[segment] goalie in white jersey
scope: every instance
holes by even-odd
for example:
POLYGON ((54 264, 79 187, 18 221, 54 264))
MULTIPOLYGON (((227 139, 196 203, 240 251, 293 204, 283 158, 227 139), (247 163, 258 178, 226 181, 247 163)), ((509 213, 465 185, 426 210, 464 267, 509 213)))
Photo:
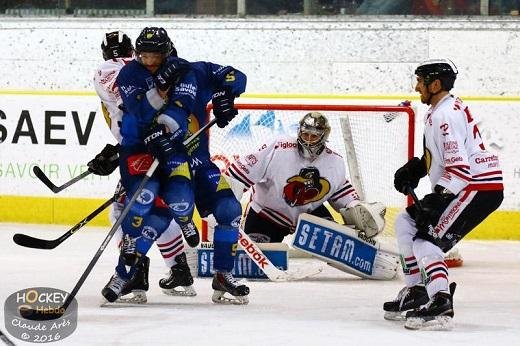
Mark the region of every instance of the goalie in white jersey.
MULTIPOLYGON (((101 46, 104 62, 99 65, 94 74, 93 81, 96 92, 100 99, 102 111, 106 122, 118 143, 122 140, 120 129, 123 113, 121 108, 123 104, 116 81, 120 71, 124 66, 134 59, 134 48, 130 38, 121 31, 105 33, 101 46)), ((173 220, 167 230, 157 239, 156 243, 167 267, 170 268, 170 276, 159 281, 159 285, 165 294, 174 295, 192 296, 197 294, 192 286, 193 278, 187 265, 183 240, 179 226, 173 220)), ((149 287, 148 281, 149 259, 146 257, 141 266, 137 271, 132 279, 123 289, 122 296, 132 292, 133 296, 122 297, 117 301, 135 303, 146 303, 146 292, 149 287)), ((88 164, 89 170, 97 175, 109 175, 119 166, 118 147, 108 143, 103 150, 92 160, 88 164)), ((121 200, 113 203, 110 214, 111 223, 115 223, 124 206, 121 200)), ((162 201, 156 200, 156 208, 162 213, 167 214, 167 207, 162 201)), ((123 245, 121 229, 114 235, 119 246, 123 245)), ((172 44, 170 49, 175 50, 172 44)))
POLYGON ((378 234, 384 228, 384 207, 379 203, 367 203, 361 202, 355 189, 347 179, 344 161, 341 156, 326 146, 331 129, 327 118, 319 112, 312 112, 305 115, 299 123, 298 138, 282 137, 262 146, 258 151, 240 157, 228 168, 228 174, 252 190, 252 196, 245 215, 244 230, 256 242, 281 242, 285 236, 294 232, 300 214, 307 213, 332 220, 332 215, 323 203, 327 201, 334 209, 342 214, 346 222, 365 232, 365 236, 372 237, 378 234))
POLYGON ((432 193, 425 196, 419 206, 413 204, 396 218, 395 226, 406 286, 399 294, 396 300, 384 303, 385 319, 403 318, 402 313, 407 310, 405 326, 410 329, 418 329, 427 326, 434 328, 444 328, 454 315, 453 304, 454 282, 449 286, 448 271, 443 255, 495 210, 499 207, 503 199, 502 175, 497 156, 486 151, 475 120, 468 108, 459 98, 450 94, 458 72, 453 63, 447 59, 428 60, 418 66, 415 72, 417 79, 415 90, 420 93, 421 102, 430 105, 424 119, 424 154, 422 158, 413 158, 395 173, 394 184, 396 189, 405 194, 412 193, 421 178, 428 174, 431 183, 432 193))

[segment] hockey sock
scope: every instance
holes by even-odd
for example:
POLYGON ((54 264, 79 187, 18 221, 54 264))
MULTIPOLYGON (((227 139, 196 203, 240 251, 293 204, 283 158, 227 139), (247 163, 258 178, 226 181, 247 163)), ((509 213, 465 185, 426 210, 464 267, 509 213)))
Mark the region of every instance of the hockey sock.
POLYGON ((237 247, 238 233, 239 233, 238 229, 228 226, 222 226, 218 225, 215 227, 214 238, 214 267, 215 271, 231 271, 234 266, 234 258, 236 254, 237 247))
POLYGON ((176 235, 168 230, 167 229, 157 240, 157 245, 159 249, 165 263, 168 268, 170 268, 176 264, 175 257, 179 254, 183 252, 184 248, 183 238, 181 234, 176 235))

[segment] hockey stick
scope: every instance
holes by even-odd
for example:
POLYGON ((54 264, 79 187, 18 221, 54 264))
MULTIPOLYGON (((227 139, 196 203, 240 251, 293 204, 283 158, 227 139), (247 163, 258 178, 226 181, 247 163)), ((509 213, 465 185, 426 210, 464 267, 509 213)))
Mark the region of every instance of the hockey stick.
MULTIPOLYGON (((415 193, 413 188, 408 186, 407 189, 408 194, 411 196, 417 209, 419 213, 424 213, 424 210, 421 202, 415 193)), ((438 239, 438 235, 435 231, 434 227, 430 222, 428 225, 428 233, 432 238, 437 239, 438 239)))
MULTIPOLYGON (((57 186, 53 183, 50 180, 45 174, 38 166, 33 166, 33 172, 39 180, 45 184, 49 189, 55 193, 59 192, 89 175, 93 173, 88 170, 73 178, 61 186, 57 186)), ((117 159, 117 154, 110 158, 111 161, 117 159)), ((118 143, 115 147, 119 149, 120 145, 118 143)))
POLYGON ((324 266, 309 266, 305 268, 301 268, 293 272, 283 271, 274 266, 270 260, 269 260, 258 246, 242 229, 239 229, 239 238, 238 242, 245 252, 251 259, 266 275, 271 281, 280 282, 292 281, 304 279, 304 278, 315 275, 323 271, 324 266))
POLYGON ((16 233, 13 237, 13 241, 17 244, 21 246, 32 248, 49 250, 55 248, 85 225, 104 210, 111 205, 114 201, 118 199, 120 195, 116 194, 105 202, 99 207, 74 226, 65 233, 58 238, 51 240, 42 239, 33 237, 23 234, 16 233))
MULTIPOLYGON (((53 320, 59 318, 64 314, 95 265, 107 246, 113 236, 129 212, 131 207, 135 202, 148 181, 154 173, 159 164, 158 159, 154 159, 150 167, 128 203, 124 208, 120 216, 114 224, 80 278, 71 292, 67 297, 64 303, 61 307, 55 309, 56 312, 46 313, 34 308, 20 310, 20 315, 26 319, 35 320, 53 320)), ((200 135, 204 131, 216 123, 216 118, 214 118, 190 137, 183 142, 183 145, 187 145, 200 135)))
POLYGON ((15 346, 15 345, 0 329, 0 340, 6 344, 6 345, 11 346, 15 346))
POLYGON ((52 192, 57 193, 63 190, 69 186, 84 178, 92 173, 92 172, 88 171, 88 170, 75 177, 64 184, 60 186, 58 186, 54 185, 41 169, 37 166, 33 166, 33 172, 40 181, 44 183, 52 192))

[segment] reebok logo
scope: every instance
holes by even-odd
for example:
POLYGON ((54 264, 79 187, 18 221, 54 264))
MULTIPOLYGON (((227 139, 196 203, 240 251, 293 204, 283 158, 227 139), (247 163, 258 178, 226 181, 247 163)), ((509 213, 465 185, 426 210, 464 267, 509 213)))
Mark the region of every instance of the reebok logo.
POLYGON ((267 258, 262 254, 257 251, 256 246, 256 245, 244 238, 243 238, 242 234, 239 233, 239 238, 238 240, 243 249, 246 253, 250 254, 253 259, 260 268, 263 269, 268 266, 267 258))

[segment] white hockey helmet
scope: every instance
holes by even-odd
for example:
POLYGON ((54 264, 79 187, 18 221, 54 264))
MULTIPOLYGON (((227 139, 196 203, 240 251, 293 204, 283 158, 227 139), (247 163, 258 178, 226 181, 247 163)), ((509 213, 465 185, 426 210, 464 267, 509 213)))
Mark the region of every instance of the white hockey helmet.
POLYGON ((330 134, 331 128, 327 119, 324 115, 318 112, 309 112, 299 122, 298 136, 297 140, 298 144, 298 150, 303 157, 307 159, 314 160, 324 150, 327 141, 330 134))

